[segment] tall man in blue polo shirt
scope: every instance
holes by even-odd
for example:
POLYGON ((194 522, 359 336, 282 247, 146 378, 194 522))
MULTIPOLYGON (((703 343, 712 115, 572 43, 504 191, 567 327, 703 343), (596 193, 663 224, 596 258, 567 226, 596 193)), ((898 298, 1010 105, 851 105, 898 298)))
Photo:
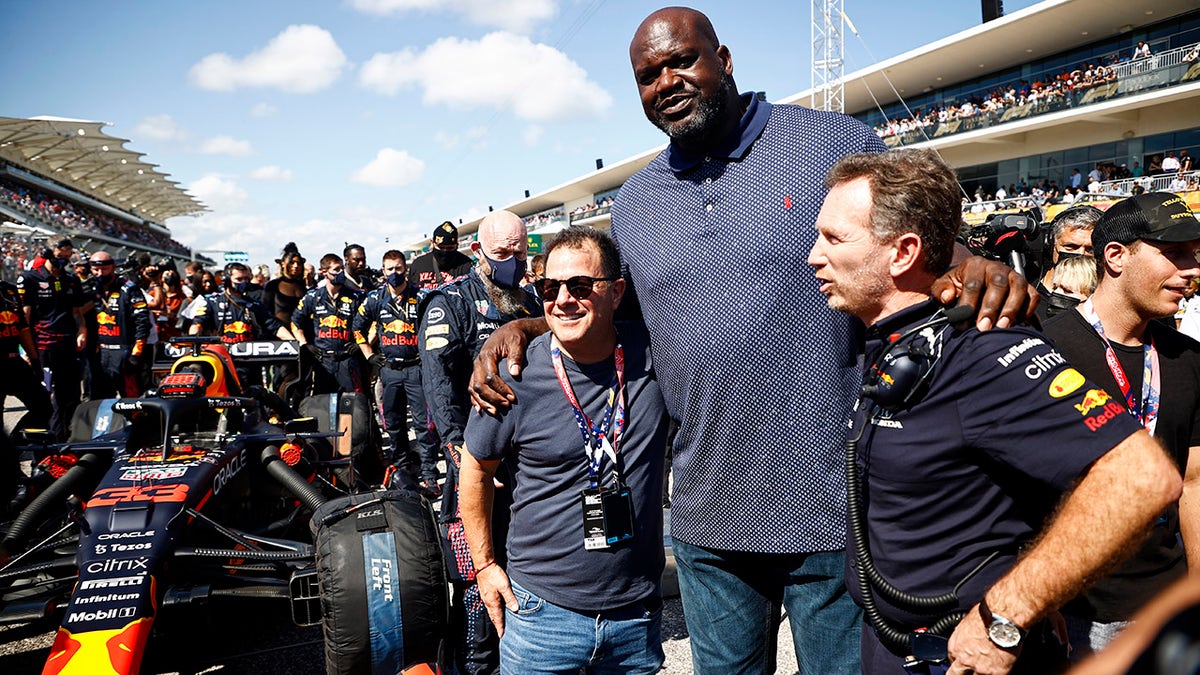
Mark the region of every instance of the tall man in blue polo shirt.
MULTIPOLYGON (((694 10, 675 7, 654 12, 638 27, 629 55, 647 118, 672 138, 668 148, 624 184, 612 208, 612 229, 651 339, 652 354, 668 412, 681 425, 674 442, 671 536, 697 674, 773 672, 780 607, 786 608, 802 673, 858 673, 859 613, 844 588, 845 492, 840 442, 860 376, 855 367, 861 327, 824 306, 804 261, 815 236, 812 226, 825 194, 823 175, 843 155, 886 150, 870 128, 844 115, 764 102, 757 93, 738 95, 729 48, 720 44, 707 17, 694 10), (747 264, 760 281, 751 292, 744 287, 747 264), (744 234, 752 224, 763 233, 751 242, 744 234)), ((473 387, 482 408, 504 405, 501 384, 482 362, 473 387)), ((1006 313, 1015 315, 1027 294, 1012 294, 1006 313)), ((507 354, 511 346, 497 341, 495 352, 507 354)), ((638 306, 628 297, 621 308, 638 306)))

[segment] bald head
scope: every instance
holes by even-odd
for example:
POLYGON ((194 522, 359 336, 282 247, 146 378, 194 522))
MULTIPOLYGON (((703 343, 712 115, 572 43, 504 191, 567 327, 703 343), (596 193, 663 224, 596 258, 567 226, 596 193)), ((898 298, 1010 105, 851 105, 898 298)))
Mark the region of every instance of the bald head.
POLYGON ((720 44, 712 24, 704 14, 690 8, 669 7, 654 12, 640 24, 630 44, 630 59, 646 116, 678 145, 701 151, 724 140, 739 124, 743 109, 733 77, 733 64, 728 48, 720 44))
POLYGON ((639 26, 630 45, 631 62, 636 63, 644 44, 653 39, 661 39, 682 30, 687 30, 707 43, 715 51, 720 44, 710 20, 705 14, 687 7, 667 7, 651 13, 639 26))
POLYGON ((492 260, 503 260, 515 255, 521 259, 525 258, 527 250, 527 229, 523 219, 511 212, 502 210, 490 213, 481 221, 478 230, 478 241, 476 245, 492 260))

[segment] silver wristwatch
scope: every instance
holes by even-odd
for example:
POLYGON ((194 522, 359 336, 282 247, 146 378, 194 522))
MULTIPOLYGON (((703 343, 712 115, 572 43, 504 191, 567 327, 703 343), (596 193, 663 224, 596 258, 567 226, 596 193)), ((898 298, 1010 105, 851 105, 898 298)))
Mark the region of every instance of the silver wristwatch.
POLYGON ((1024 636, 1025 632, 1012 621, 1002 616, 991 612, 988 608, 985 600, 980 600, 980 609, 984 623, 987 629, 989 639, 997 646, 1003 649, 1013 649, 1019 646, 1024 636))

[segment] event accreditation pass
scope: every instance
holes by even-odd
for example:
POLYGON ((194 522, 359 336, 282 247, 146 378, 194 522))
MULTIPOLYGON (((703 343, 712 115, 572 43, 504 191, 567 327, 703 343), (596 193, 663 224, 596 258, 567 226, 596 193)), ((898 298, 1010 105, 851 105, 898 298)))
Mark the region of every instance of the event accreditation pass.
POLYGON ((581 491, 584 522, 584 542, 585 550, 601 550, 609 548, 614 544, 633 538, 632 499, 630 490, 623 485, 607 488, 589 488, 581 491))

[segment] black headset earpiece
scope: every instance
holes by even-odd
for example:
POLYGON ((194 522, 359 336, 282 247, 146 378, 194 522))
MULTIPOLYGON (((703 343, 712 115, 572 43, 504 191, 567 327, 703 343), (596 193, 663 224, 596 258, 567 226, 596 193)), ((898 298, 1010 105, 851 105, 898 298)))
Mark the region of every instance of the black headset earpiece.
POLYGON ((933 364, 933 355, 925 346, 914 344, 911 339, 899 339, 890 345, 867 373, 868 380, 861 388, 861 395, 872 400, 886 410, 897 410, 903 407, 925 379, 933 364))
POLYGON ((964 306, 940 310, 930 320, 911 329, 892 340, 877 360, 867 371, 866 380, 860 390, 861 396, 869 399, 886 410, 895 411, 911 404, 932 372, 936 357, 926 344, 915 344, 914 337, 923 330, 937 328, 968 319, 974 314, 974 309, 964 306))

